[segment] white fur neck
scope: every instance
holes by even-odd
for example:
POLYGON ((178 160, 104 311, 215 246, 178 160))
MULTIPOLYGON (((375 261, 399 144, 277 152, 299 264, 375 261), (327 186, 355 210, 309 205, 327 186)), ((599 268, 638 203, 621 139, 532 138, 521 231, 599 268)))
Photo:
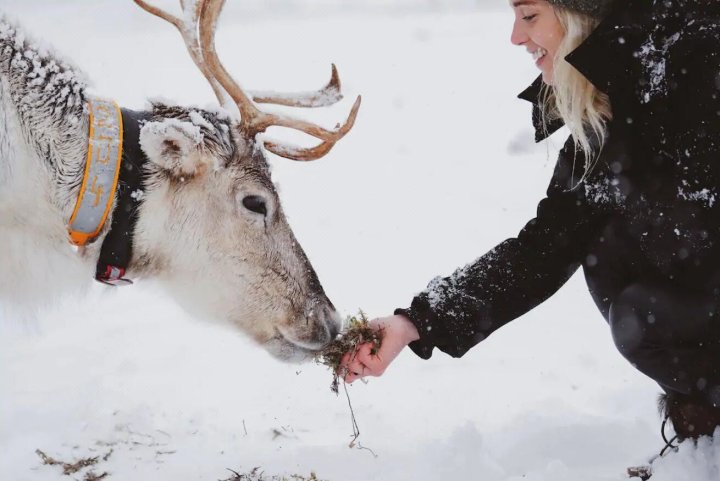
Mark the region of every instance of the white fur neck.
POLYGON ((81 255, 68 243, 67 222, 72 211, 81 179, 87 150, 88 115, 85 105, 85 84, 82 76, 71 66, 48 51, 31 43, 19 29, 0 16, 0 228, 3 253, 3 264, 0 270, 0 304, 7 302, 37 306, 47 303, 71 290, 86 286, 93 273, 92 257, 81 255))

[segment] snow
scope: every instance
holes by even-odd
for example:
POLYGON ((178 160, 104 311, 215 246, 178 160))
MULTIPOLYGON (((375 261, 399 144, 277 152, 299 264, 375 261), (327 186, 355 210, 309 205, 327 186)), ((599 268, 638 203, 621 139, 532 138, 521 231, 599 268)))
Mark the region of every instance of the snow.
MULTIPOLYGON (((652 99, 658 96, 662 96, 666 94, 668 89, 666 77, 666 61, 667 53, 674 43, 676 43, 680 37, 680 33, 676 33, 668 38, 660 41, 651 36, 641 47, 637 55, 640 57, 646 76, 649 80, 648 84, 644 87, 641 93, 643 103, 648 103, 652 99)), ((627 119, 630 124, 632 119, 627 119)))
MULTIPOLYGON (((8 308, 0 325, 0 480, 20 481, 64 480, 57 467, 42 466, 35 449, 66 461, 114 452, 95 469, 121 481, 213 481, 260 466, 268 476, 311 473, 329 481, 421 481, 482 479, 486 481, 620 481, 627 466, 642 464, 662 447, 655 404, 658 387, 621 359, 578 274, 559 293, 532 312, 498 331, 458 361, 438 352, 427 362, 406 351, 382 378, 348 387, 361 432, 360 443, 373 451, 348 448, 352 432, 347 401, 330 393, 331 374, 318 365, 282 365, 234 331, 189 317, 151 281, 116 290, 97 285, 90 292, 23 321, 8 308)), ((356 94, 364 96, 355 128, 323 159, 309 164, 273 158, 272 167, 290 223, 335 305, 348 315, 361 307, 371 315, 385 315, 407 304, 434 276, 448 274, 517 232, 531 218, 553 172, 555 153, 565 140, 560 133, 546 145, 531 145, 529 105, 514 98, 537 74, 526 52, 508 44, 512 15, 509 11, 470 9, 480 3, 447 0, 415 10, 404 0, 388 16, 380 1, 368 9, 320 0, 296 19, 291 8, 275 19, 255 1, 256 17, 229 2, 218 31, 218 53, 242 84, 280 92, 321 87, 331 62, 338 63, 346 99, 334 107, 299 113, 330 127, 345 116, 356 94), (316 6, 333 4, 329 14, 316 6)), ((17 1, 2 6, 34 35, 55 46, 93 79, 93 93, 114 98, 124 107, 139 108, 157 94, 187 105, 212 104, 213 94, 190 61, 176 32, 128 2, 17 1)), ((694 450, 689 444, 658 462, 653 480, 716 480, 720 471, 719 450, 707 441, 694 450)), ((294 143, 294 132, 277 132, 294 143)))
POLYGON ((142 189, 138 189, 130 193, 132 199, 139 201, 143 199, 144 195, 144 191, 142 189))
MULTIPOLYGON (((678 187, 678 197, 685 200, 694 201, 699 201, 709 207, 711 207, 715 204, 716 200, 716 193, 711 190, 707 188, 703 188, 697 191, 687 191, 681 187, 678 187)), ((687 186, 688 185, 686 181, 683 181, 683 184, 687 186)))
POLYGON ((159 121, 148 122, 143 126, 143 130, 146 130, 148 135, 152 135, 160 137, 169 137, 179 142, 188 139, 191 143, 193 147, 203 142, 203 135, 200 128, 201 124, 196 123, 194 118, 192 123, 186 122, 171 118, 159 121))
POLYGON ((586 183, 586 192, 589 199, 594 203, 599 204, 621 206, 625 205, 626 197, 619 186, 617 179, 610 179, 606 177, 603 177, 599 180, 586 183))
POLYGON ((200 112, 194 111, 190 111, 189 115, 191 122, 195 125, 206 129, 211 132, 215 130, 214 126, 204 118, 200 112))

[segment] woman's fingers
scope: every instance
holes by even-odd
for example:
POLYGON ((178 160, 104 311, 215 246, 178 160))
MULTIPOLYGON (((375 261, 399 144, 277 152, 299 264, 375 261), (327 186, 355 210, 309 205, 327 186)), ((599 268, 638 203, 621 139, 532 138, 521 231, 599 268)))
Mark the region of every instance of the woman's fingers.
POLYGON ((344 355, 341 363, 340 374, 344 374, 343 378, 347 383, 351 383, 360 378, 368 376, 380 376, 384 371, 385 367, 378 356, 373 353, 375 346, 371 343, 366 343, 357 347, 353 353, 347 353, 344 355))
POLYGON ((338 373, 346 382, 351 383, 359 378, 367 376, 382 376, 388 366, 409 343, 419 338, 417 330, 410 320, 403 316, 395 315, 387 317, 376 319, 369 323, 373 330, 381 332, 382 342, 379 348, 372 343, 364 343, 351 352, 344 355, 338 373))
POLYGON ((344 378, 345 383, 350 384, 351 384, 355 381, 362 378, 362 376, 353 372, 349 372, 344 378))
POLYGON ((346 383, 351 383, 358 379, 363 377, 367 371, 367 368, 360 363, 353 363, 348 366, 343 378, 346 383))
POLYGON ((376 348, 373 344, 369 343, 362 345, 358 348, 356 358, 366 369, 364 375, 375 376, 381 375, 384 371, 384 364, 380 355, 380 351, 373 352, 376 348))
POLYGON ((343 356, 338 373, 343 379, 345 382, 350 383, 364 375, 366 368, 359 358, 358 359, 359 347, 354 351, 348 352, 343 356))

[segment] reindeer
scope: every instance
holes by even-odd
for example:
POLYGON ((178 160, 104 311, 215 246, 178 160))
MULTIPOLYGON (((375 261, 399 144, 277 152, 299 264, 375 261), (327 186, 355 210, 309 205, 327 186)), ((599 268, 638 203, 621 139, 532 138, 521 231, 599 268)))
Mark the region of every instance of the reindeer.
POLYGON ((200 317, 224 320, 239 328, 276 357, 285 361, 302 361, 329 343, 339 331, 340 319, 287 222, 271 179, 265 151, 300 162, 322 158, 353 126, 361 100, 358 96, 346 121, 332 130, 304 121, 260 111, 257 102, 299 107, 322 107, 342 99, 336 68, 327 87, 312 93, 263 95, 244 92, 218 59, 214 37, 224 0, 181 0, 182 16, 177 17, 142 0, 134 0, 142 9, 174 25, 180 31, 191 58, 208 81, 223 109, 203 109, 152 103, 150 110, 139 112, 118 108, 118 113, 87 93, 85 79, 73 65, 33 45, 17 27, 0 15, 0 289, 0 304, 41 304, 87 285, 94 271, 96 280, 111 284, 129 283, 128 277, 157 278, 180 304, 200 317), (306 148, 260 140, 259 135, 272 125, 296 129, 322 141, 318 146, 306 148), (119 154, 113 183, 101 184, 113 175, 97 175, 115 151, 119 154), (102 213, 95 229, 83 229, 95 213, 102 213), (118 133, 116 139, 103 142, 104 134, 118 133))

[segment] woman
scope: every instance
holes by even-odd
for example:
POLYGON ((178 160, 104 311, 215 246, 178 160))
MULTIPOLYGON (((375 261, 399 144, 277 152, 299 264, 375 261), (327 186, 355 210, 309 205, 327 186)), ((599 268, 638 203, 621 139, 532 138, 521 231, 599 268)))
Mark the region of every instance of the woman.
POLYGON ((661 385, 665 409, 680 439, 712 434, 720 419, 720 137, 720 7, 715 0, 674 0, 670 3, 644 0, 511 0, 515 16, 511 41, 530 53, 543 74, 520 97, 534 103, 533 116, 537 141, 543 140, 565 123, 571 134, 560 154, 546 197, 539 204, 536 216, 518 234, 447 278, 437 278, 404 309, 372 322, 375 329, 384 329, 383 345, 375 356, 367 344, 344 357, 345 380, 350 383, 362 376, 379 376, 406 345, 427 360, 435 347, 457 358, 505 324, 530 310, 555 293, 581 265, 592 297, 608 323, 620 354, 661 385))

